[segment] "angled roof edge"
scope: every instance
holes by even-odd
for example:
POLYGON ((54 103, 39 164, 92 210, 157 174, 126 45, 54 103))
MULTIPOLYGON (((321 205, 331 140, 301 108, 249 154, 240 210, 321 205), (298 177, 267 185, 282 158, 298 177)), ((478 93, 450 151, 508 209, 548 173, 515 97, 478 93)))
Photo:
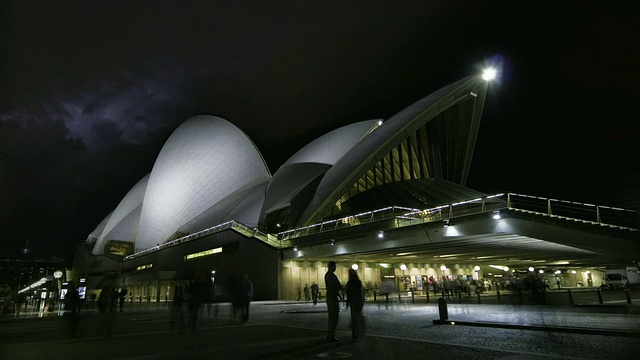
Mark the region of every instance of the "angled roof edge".
MULTIPOLYGON (((326 174, 318 188, 316 194, 302 216, 298 225, 304 225, 320 220, 321 214, 325 213, 328 207, 332 205, 345 189, 359 177, 383 154, 387 152, 400 141, 450 107, 469 96, 474 96, 479 101, 484 102, 486 96, 487 82, 477 75, 473 75, 446 86, 409 106, 389 119, 375 131, 363 139, 338 161, 326 174)), ((483 105, 479 105, 474 111, 472 123, 472 132, 473 142, 467 148, 467 152, 473 149, 478 128, 483 105)), ((465 158, 465 166, 468 172, 471 162, 469 154, 465 158)))

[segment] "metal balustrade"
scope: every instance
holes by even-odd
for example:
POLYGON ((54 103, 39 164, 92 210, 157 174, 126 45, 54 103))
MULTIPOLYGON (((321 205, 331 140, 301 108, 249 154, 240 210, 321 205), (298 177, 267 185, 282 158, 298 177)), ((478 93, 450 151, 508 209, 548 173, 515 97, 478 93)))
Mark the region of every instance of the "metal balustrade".
POLYGON ((233 220, 127 256, 124 260, 129 260, 136 257, 229 229, 232 229, 246 236, 257 239, 277 248, 283 248, 292 246, 289 240, 297 238, 361 225, 389 219, 395 219, 395 227, 410 226, 423 223, 442 221, 475 214, 495 212, 505 209, 541 215, 560 219, 600 225, 615 229, 623 229, 631 231, 640 231, 640 213, 634 210, 526 195, 514 193, 501 193, 489 196, 421 210, 394 206, 375 210, 273 234, 266 233, 233 220))

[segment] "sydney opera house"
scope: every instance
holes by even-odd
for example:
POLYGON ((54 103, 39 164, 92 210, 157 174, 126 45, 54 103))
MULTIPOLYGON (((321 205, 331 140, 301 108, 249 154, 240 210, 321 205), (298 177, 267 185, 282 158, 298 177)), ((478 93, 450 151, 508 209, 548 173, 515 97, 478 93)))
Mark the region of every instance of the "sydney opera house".
MULTIPOLYGON (((228 279, 238 274, 248 274, 255 284, 255 299, 297 299, 301 288, 316 281, 323 289, 327 260, 337 260, 339 278, 346 279, 347 268, 356 267, 367 285, 381 287, 386 278, 393 278, 402 287, 422 288, 428 277, 476 277, 490 265, 504 265, 505 276, 509 275, 508 268, 533 264, 546 267, 589 266, 607 256, 607 261, 624 261, 598 244, 609 236, 625 242, 628 226, 617 226, 618 232, 595 233, 588 228, 567 230, 563 223, 544 222, 534 229, 528 224, 538 220, 535 211, 518 211, 516 194, 484 194, 465 187, 471 163, 489 83, 479 76, 471 76, 446 86, 388 118, 360 121, 334 130, 305 145, 272 174, 252 140, 231 122, 213 115, 192 116, 176 129, 163 146, 150 173, 140 179, 86 239, 85 253, 76 259, 76 277, 85 277, 92 288, 106 281, 127 289, 135 301, 171 301, 173 286, 197 277, 211 277, 223 293, 228 279), (563 236, 536 234, 542 226, 564 228, 563 236), (491 218, 497 215, 512 222, 501 223, 491 218), (591 233, 591 239, 580 233, 566 235, 567 231, 591 233), (581 247, 572 237, 593 245, 581 247)), ((599 220, 581 226, 609 227, 599 220)), ((607 208, 599 211, 606 217, 607 208)))

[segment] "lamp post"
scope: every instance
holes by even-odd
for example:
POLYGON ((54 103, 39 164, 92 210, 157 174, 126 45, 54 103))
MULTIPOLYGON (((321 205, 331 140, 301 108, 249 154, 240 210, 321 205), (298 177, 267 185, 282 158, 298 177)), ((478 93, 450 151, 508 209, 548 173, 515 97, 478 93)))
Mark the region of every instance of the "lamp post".
POLYGON ((61 278, 63 274, 61 270, 56 270, 53 274, 53 275, 56 280, 56 292, 54 298, 54 299, 58 305, 59 310, 60 308, 60 302, 61 278))
POLYGON ((480 267, 478 266, 474 266, 474 268, 475 280, 479 280, 479 275, 480 267))
POLYGON ((443 280, 444 281, 445 276, 445 272, 447 268, 446 267, 445 265, 442 265, 440 268, 442 272, 443 280))
POLYGON ((577 287, 576 271, 574 270, 572 270, 571 273, 573 274, 575 286, 577 287))
POLYGON ((403 286, 403 290, 406 290, 405 273, 405 272, 407 268, 405 264, 401 264, 400 267, 403 273, 402 280, 403 286))

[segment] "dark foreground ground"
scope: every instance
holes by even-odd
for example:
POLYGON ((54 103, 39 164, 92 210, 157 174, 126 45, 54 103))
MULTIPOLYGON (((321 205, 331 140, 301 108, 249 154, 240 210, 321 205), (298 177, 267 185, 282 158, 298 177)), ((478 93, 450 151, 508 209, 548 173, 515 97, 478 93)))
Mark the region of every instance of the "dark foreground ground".
POLYGON ((569 307, 448 304, 448 317, 455 325, 433 323, 441 316, 437 304, 414 303, 366 304, 366 339, 356 343, 351 341, 348 310, 342 309, 338 334, 340 342, 324 343, 327 313, 324 302, 315 306, 304 302, 254 302, 251 306, 251 318, 247 325, 232 323, 228 304, 219 304, 216 318, 214 308, 204 309, 195 332, 176 329, 170 331, 170 307, 165 304, 126 304, 123 312, 113 314, 112 337, 106 336, 105 321, 90 305, 81 317, 78 338, 70 339, 65 318, 54 313, 24 313, 20 316, 4 315, 0 318, 0 359, 115 359, 140 360, 163 359, 362 359, 521 359, 640 359, 640 317, 636 307, 569 307))

